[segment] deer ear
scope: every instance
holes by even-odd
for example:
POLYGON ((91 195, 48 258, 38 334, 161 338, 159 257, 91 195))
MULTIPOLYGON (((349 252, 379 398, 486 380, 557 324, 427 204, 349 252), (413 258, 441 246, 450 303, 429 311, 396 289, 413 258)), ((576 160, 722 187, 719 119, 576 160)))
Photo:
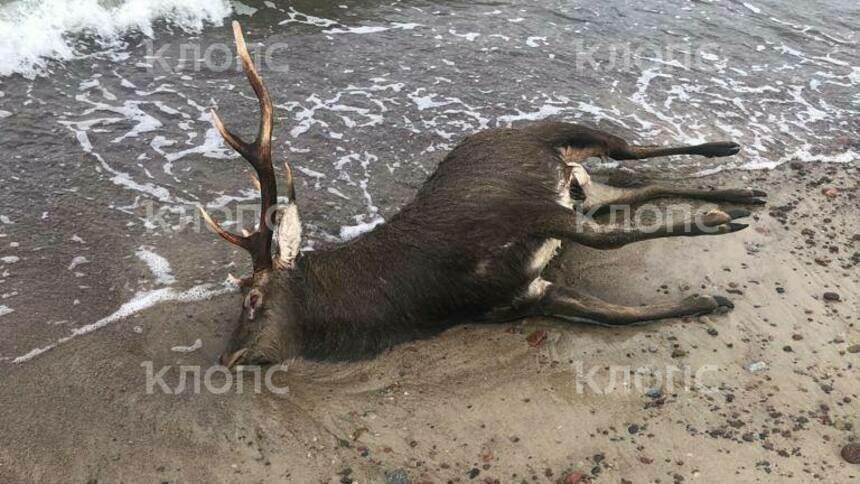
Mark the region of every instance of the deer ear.
POLYGON ((277 246, 278 250, 277 261, 283 266, 288 266, 292 265, 299 252, 301 241, 301 224, 297 206, 294 202, 279 209, 280 215, 280 220, 277 231, 277 246))
POLYGON ((247 315, 248 320, 254 320, 257 312, 263 306, 263 294, 260 290, 253 288, 248 293, 245 298, 243 305, 247 315))

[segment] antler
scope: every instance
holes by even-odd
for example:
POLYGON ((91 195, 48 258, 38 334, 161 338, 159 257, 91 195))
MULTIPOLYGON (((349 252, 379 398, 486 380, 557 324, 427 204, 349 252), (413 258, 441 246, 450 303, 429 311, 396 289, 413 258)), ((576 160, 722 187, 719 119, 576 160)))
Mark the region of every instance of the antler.
MULTIPOLYGON (((224 229, 206 213, 203 208, 199 207, 202 216, 209 227, 227 241, 245 249, 251 254, 255 273, 272 268, 273 264, 271 253, 275 207, 277 203, 277 185, 271 155, 271 142, 273 122, 273 110, 271 98, 248 53, 240 24, 234 20, 232 24, 236 47, 247 77, 259 101, 261 113, 259 130, 254 143, 248 143, 227 129, 214 109, 212 111, 213 123, 226 142, 252 165, 256 173, 261 197, 261 209, 258 230, 248 235, 237 235, 224 229)), ((292 177, 288 168, 287 173, 288 192, 292 203, 294 195, 292 177)))

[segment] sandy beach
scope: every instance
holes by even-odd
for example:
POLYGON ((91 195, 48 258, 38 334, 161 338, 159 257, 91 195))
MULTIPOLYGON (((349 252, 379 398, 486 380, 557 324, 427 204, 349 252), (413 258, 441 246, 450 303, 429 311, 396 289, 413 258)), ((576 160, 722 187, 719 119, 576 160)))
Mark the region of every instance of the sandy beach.
POLYGON ((860 9, 856 0, 677 2, 440 1, 378 2, 231 0, 0 0, 0 389, 0 483, 559 483, 860 483, 860 218, 858 208, 860 176, 860 9), (277 171, 286 159, 293 169, 303 230, 302 250, 325 250, 394 217, 460 140, 479 131, 553 118, 609 132, 637 146, 672 146, 731 141, 743 147, 734 157, 665 156, 639 160, 586 160, 585 165, 597 179, 618 173, 705 188, 754 188, 768 191, 768 205, 753 207, 748 229, 728 236, 660 239, 605 252, 568 244, 544 275, 610 302, 632 305, 676 301, 695 294, 727 296, 735 305, 731 312, 624 327, 601 327, 536 317, 494 325, 467 322, 431 338, 409 342, 362 362, 290 361, 286 366, 226 373, 214 366, 237 322, 241 296, 225 279, 251 270, 247 255, 207 230, 196 210, 202 206, 233 232, 255 226, 260 195, 247 177, 251 169, 221 140, 209 110, 216 109, 231 130, 250 140, 259 122, 258 104, 235 55, 231 24, 239 20, 252 58, 270 92, 274 108, 273 151, 277 171))
POLYGON ((230 390, 222 394, 177 390, 181 365, 212 366, 234 322, 237 300, 235 292, 199 302, 162 304, 53 349, 23 364, 4 363, 0 411, 0 482, 89 482, 703 482, 852 482, 860 478, 860 467, 840 457, 842 447, 860 441, 860 354, 858 250, 858 169, 855 165, 796 164, 771 171, 729 172, 689 181, 698 186, 752 186, 769 191, 769 205, 756 211, 751 228, 729 236, 656 240, 605 252, 569 246, 551 267, 550 275, 611 301, 631 304, 678 299, 698 291, 728 295, 736 305, 732 312, 623 328, 606 328, 535 318, 498 325, 464 324, 435 338, 404 344, 369 361, 332 363, 297 361, 272 379, 284 392, 230 390), (163 378, 171 392, 147 392, 145 361, 157 368, 170 367, 163 378), (177 341, 193 342, 200 337, 201 349, 174 348, 177 341))

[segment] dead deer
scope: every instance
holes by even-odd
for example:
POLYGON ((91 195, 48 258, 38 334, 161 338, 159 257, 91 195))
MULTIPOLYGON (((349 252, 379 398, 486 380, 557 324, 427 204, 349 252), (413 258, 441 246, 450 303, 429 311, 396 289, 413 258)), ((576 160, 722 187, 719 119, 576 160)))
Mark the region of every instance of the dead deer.
POLYGON ((240 281, 243 299, 240 320, 219 362, 226 366, 277 363, 293 357, 327 358, 334 357, 352 358, 371 354, 401 341, 432 333, 468 320, 504 320, 533 314, 608 325, 618 325, 708 313, 733 306, 724 296, 694 295, 679 302, 632 307, 612 304, 540 277, 564 240, 599 249, 612 249, 638 241, 663 237, 729 234, 748 226, 735 221, 751 214, 746 210, 715 210, 678 223, 667 223, 654 230, 598 224, 582 213, 614 204, 631 204, 662 197, 680 197, 746 204, 763 204, 764 192, 747 188, 708 191, 657 185, 621 189, 592 181, 580 163, 593 155, 621 160, 685 154, 712 157, 735 155, 740 149, 736 143, 722 142, 671 148, 631 146, 621 138, 594 129, 563 122, 537 122, 520 129, 494 128, 468 136, 447 155, 409 204, 373 230, 331 249, 301 253, 301 229, 292 174, 287 162, 284 173, 289 204, 278 206, 276 176, 272 161, 273 108, 271 98, 247 52, 240 25, 233 22, 235 41, 247 77, 260 102, 261 120, 256 140, 250 144, 228 130, 213 109, 213 122, 226 142, 252 165, 260 182, 261 202, 258 230, 245 236, 229 233, 203 211, 203 218, 219 236, 251 253, 254 274, 240 281), (277 238, 272 243, 277 218, 277 238))

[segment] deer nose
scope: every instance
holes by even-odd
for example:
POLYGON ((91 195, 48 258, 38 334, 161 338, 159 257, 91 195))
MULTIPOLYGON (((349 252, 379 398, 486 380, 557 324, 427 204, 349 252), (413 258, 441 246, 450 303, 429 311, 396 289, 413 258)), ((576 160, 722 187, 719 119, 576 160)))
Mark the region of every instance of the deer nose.
POLYGON ((219 359, 220 364, 230 369, 238 363, 243 355, 247 352, 247 348, 243 348, 233 353, 226 352, 221 355, 219 359))

